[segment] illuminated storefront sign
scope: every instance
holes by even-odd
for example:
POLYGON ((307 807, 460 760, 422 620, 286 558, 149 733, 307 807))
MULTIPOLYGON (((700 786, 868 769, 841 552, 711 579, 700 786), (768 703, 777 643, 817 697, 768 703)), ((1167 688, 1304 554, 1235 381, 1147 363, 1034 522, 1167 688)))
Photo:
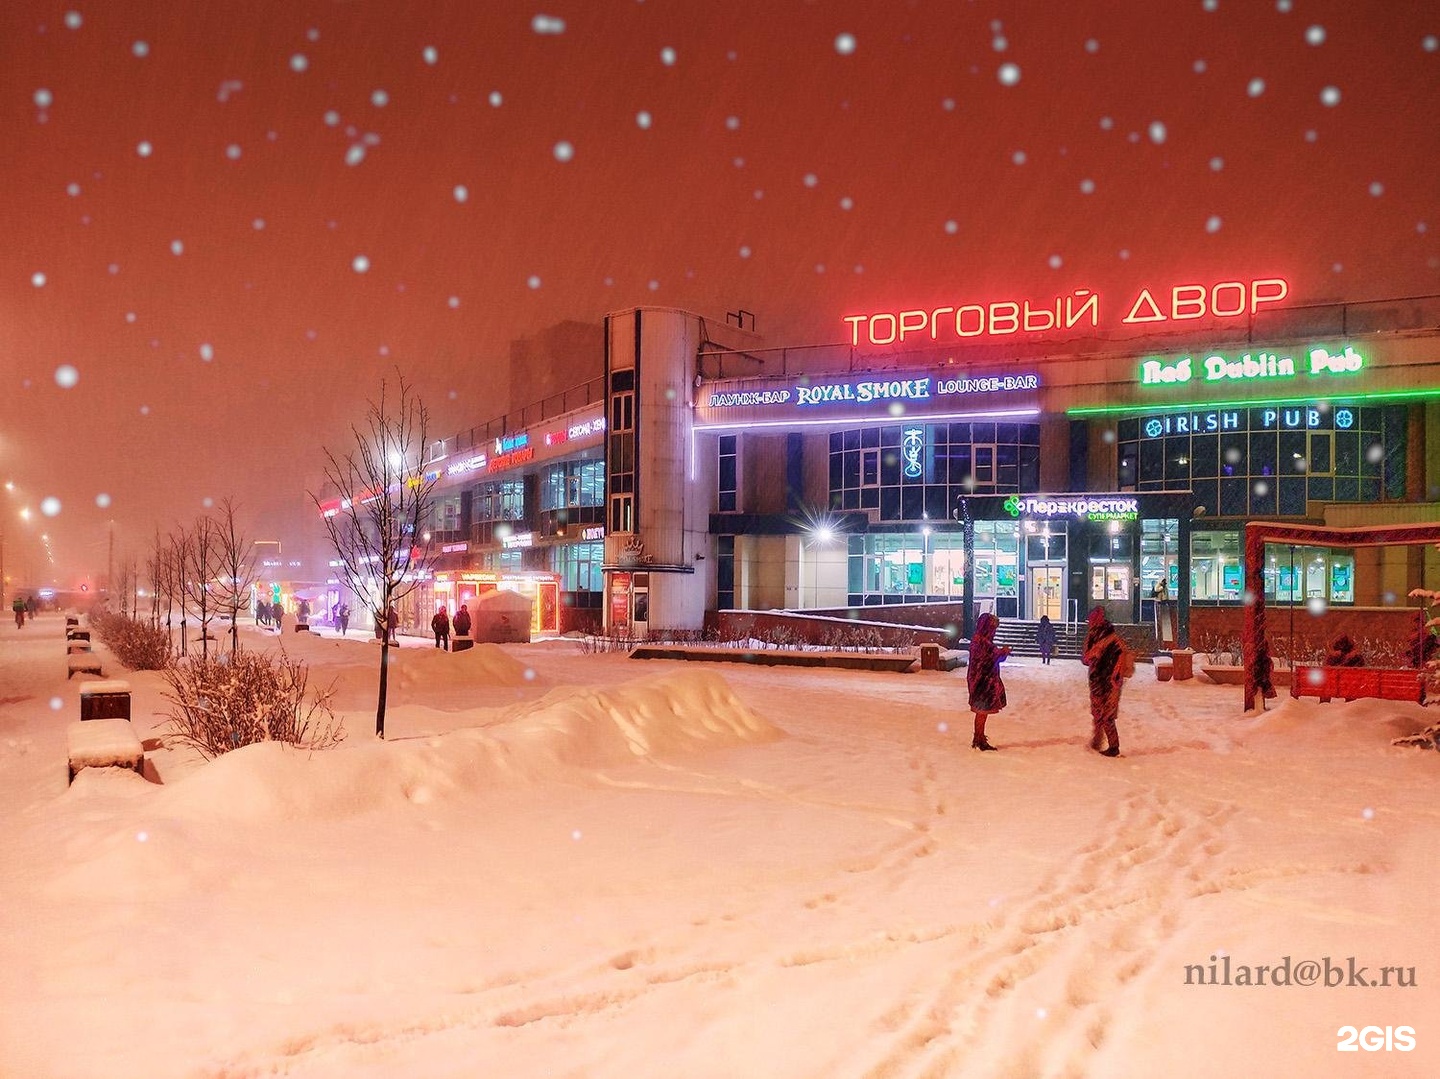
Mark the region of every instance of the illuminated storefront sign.
POLYGON ((1294 378, 1298 372, 1312 377, 1358 373, 1365 365, 1364 357, 1348 344, 1342 353, 1331 353, 1326 347, 1312 347, 1300 361, 1290 354, 1266 352, 1249 352, 1233 356, 1214 352, 1200 360, 1187 356, 1168 362, 1158 359, 1149 359, 1141 362, 1141 385, 1179 384, 1191 382, 1195 378, 1206 383, 1245 382, 1261 379, 1294 378))
POLYGON ((585 541, 590 541, 603 540, 605 537, 605 531, 604 526, 590 526, 583 529, 581 538, 585 541))
POLYGON ((1052 498, 1043 496, 1024 497, 1011 494, 1003 504, 1003 509, 1012 517, 1042 518, 1047 519, 1073 517, 1084 520, 1099 521, 1132 521, 1138 519, 1139 513, 1138 499, 1134 497, 1116 496, 1087 497, 1081 496, 1052 498))
POLYGON ((1355 414, 1353 408, 1343 407, 1326 409, 1319 406, 1275 405, 1248 409, 1229 409, 1155 415, 1141 419, 1140 430, 1143 437, 1152 438, 1176 435, 1213 434, 1227 431, 1329 429, 1331 419, 1336 429, 1347 430, 1355 424, 1355 414))
POLYGON ((754 407, 790 404, 805 406, 837 404, 866 404, 878 401, 922 401, 934 398, 984 393, 1032 390, 1040 386, 1040 378, 1035 374, 979 377, 925 377, 905 379, 875 380, 797 385, 793 388, 747 391, 719 391, 711 393, 706 403, 710 407, 754 407))
POLYGON ((502 538, 502 546, 508 549, 533 547, 535 538, 533 532, 523 532, 502 538))
POLYGON ((544 441, 547 446, 561 445, 569 441, 586 437, 603 432, 605 428, 605 418, 601 416, 570 425, 566 429, 549 432, 544 435, 544 441))
POLYGON ((479 454, 447 466, 446 474, 450 476, 460 475, 472 471, 476 471, 484 468, 487 458, 485 454, 479 454))
MULTIPOLYGON (((851 346, 903 344, 910 338, 923 338, 929 341, 1042 333, 1058 330, 1095 329, 1102 325, 1100 294, 1090 289, 1076 289, 1070 294, 1036 303, 1029 299, 994 301, 843 316, 842 321, 849 325, 851 346)), ((1142 288, 1129 305, 1121 324, 1141 324, 1249 317, 1263 306, 1276 303, 1289 296, 1289 283, 1283 278, 1222 281, 1212 285, 1185 284, 1163 289, 1142 288)))
POLYGON ((442 545, 441 552, 446 554, 453 553, 459 553, 467 551, 469 546, 468 542, 459 542, 450 544, 442 545))
POLYGON ((511 452, 527 446, 529 442, 528 432, 498 437, 494 441, 494 451, 497 455, 511 452))
POLYGON ((529 446, 501 454, 490 459, 487 468, 487 473, 496 473, 527 462, 533 459, 535 455, 535 449, 529 446))
POLYGON ((903 474, 907 479, 919 479, 923 474, 924 432, 922 427, 905 428, 902 434, 901 443, 902 466, 903 474))

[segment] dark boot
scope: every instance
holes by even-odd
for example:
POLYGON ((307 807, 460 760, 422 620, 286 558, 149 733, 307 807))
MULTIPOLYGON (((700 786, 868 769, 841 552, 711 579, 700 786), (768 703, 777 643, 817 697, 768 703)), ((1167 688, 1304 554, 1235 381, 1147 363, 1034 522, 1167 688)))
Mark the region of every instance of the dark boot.
POLYGON ((998 748, 992 745, 982 736, 976 736, 972 741, 972 748, 984 751, 994 751, 998 748))

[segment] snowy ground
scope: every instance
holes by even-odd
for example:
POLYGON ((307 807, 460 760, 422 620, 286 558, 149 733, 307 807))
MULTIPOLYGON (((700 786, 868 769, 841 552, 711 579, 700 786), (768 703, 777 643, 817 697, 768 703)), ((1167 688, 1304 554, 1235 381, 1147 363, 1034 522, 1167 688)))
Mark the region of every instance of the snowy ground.
MULTIPOLYGON (((1435 927, 1440 754, 1389 746, 1430 717, 1413 704, 1284 702, 1263 716, 1241 716, 1238 688, 1157 682, 1146 665, 1124 692, 1119 760, 1091 754, 1082 667, 1012 660, 1005 671, 1011 707, 989 726, 1000 753, 970 751, 962 672, 906 675, 630 661, 557 642, 444 655, 410 640, 396 657, 386 744, 371 739, 377 647, 362 638, 283 638, 314 665, 313 681, 337 680, 349 734, 345 748, 312 757, 262 744, 208 764, 174 750, 149 752, 150 781, 122 770, 85 771, 66 789, 63 727, 78 714, 79 678, 66 683, 60 616, 0 635, 0 1075, 17 1079, 217 1077, 711 1077, 1426 1076, 1440 1075, 1440 936, 1435 927), (1186 985, 1185 966, 1217 964, 1323 964, 1413 969, 1414 988, 1186 985), (1337 1051, 1344 1026, 1414 1027, 1414 1050, 1337 1051)), ((163 705, 155 674, 127 674, 110 663, 105 673, 133 682, 137 732, 154 739, 163 705)), ((247 628, 247 646, 277 644, 247 628)))

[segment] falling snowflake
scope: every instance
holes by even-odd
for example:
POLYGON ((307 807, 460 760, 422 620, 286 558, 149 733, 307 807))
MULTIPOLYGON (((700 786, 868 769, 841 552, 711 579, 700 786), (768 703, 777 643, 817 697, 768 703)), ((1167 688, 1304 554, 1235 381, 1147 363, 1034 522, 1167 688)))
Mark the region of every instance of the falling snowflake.
POLYGON ((660 57, 663 64, 667 66, 674 66, 677 60, 677 51, 672 47, 663 47, 660 53, 660 57))
POLYGON ((40 507, 43 515, 51 517, 57 516, 61 511, 61 502, 56 496, 48 496, 42 500, 40 507))
POLYGON ((296 72, 302 72, 306 71, 309 65, 308 58, 303 54, 297 53, 291 56, 289 63, 290 68, 296 72))
POLYGON ((456 185, 453 189, 453 196, 456 202, 463 203, 467 201, 469 196, 468 188, 464 185, 456 185))
POLYGON ((427 65, 435 65, 438 61, 438 50, 433 46, 426 46, 422 51, 422 57, 427 65))
POLYGON ((228 145, 225 152, 228 159, 232 160, 238 160, 242 155, 242 148, 237 144, 233 144, 228 145))
POLYGON ((137 40, 132 45, 131 50, 134 56, 139 58, 143 58, 149 55, 150 48, 148 43, 142 40, 137 40))
POLYGON ((818 184, 818 176, 813 173, 808 173, 803 176, 802 181, 807 188, 815 188, 818 184))
POLYGON ((1016 165, 1024 165, 1027 160, 1027 154, 1022 150, 1017 150, 1012 155, 1012 162, 1016 165))
POLYGON ((574 155, 574 147, 570 142, 563 140, 555 144, 553 151, 554 156, 557 161, 564 162, 568 162, 572 160, 574 155))
POLYGON ((1368 191, 1371 196, 1376 197, 1383 195, 1384 191, 1384 187, 1382 183, 1376 181, 1369 183, 1368 191))
POLYGON ((1258 77, 1251 79, 1247 85, 1247 95, 1253 98, 1261 96, 1264 92, 1266 87, 1265 81, 1258 77))
POLYGON ((72 197, 78 197, 81 193, 81 186, 77 183, 71 183, 67 185, 66 190, 67 194, 72 197))
POLYGON ((78 11, 68 11, 64 17, 64 22, 67 28, 73 30, 77 30, 83 25, 83 17, 78 11))
POLYGON ((1203 59, 1198 59, 1193 62, 1192 67, 1193 71, 1198 74, 1203 73, 1207 70, 1207 62, 1203 59))
POLYGON ((1126 261, 1130 258, 1130 253, 1129 249, 1121 249, 1118 253, 1119 260, 1126 261))
POLYGON ((366 148, 362 145, 358 143, 350 146, 347 150, 345 157, 346 164, 350 166, 354 166, 363 162, 366 156, 366 148))
POLYGON ((952 235, 958 234, 959 226, 957 221, 952 219, 944 222, 944 230, 947 234, 952 235))
POLYGON ((1207 232, 1212 234, 1218 232, 1222 226, 1222 219, 1217 215, 1212 215, 1207 219, 1205 227, 1207 232))
POLYGON ((1337 87, 1331 86, 1325 86, 1320 93, 1320 99, 1323 105, 1330 107, 1336 106, 1341 100, 1341 92, 1337 87))
POLYGON ((45 273, 37 271, 32 274, 31 281, 33 286, 37 288, 43 287, 47 283, 47 278, 45 273))
POLYGON ((182 241, 177 239, 171 241, 169 246, 173 255, 178 256, 182 255, 184 251, 184 245, 182 241))
POLYGON ((108 493, 102 492, 96 495, 95 502, 98 507, 103 508, 108 508, 111 504, 111 497, 108 493))
POLYGON ((376 89, 371 94, 370 98, 372 105, 378 108, 382 108, 388 105, 390 99, 387 91, 380 89, 376 89))
POLYGON ((851 55, 855 52, 857 43, 854 35, 850 33, 841 33, 834 39, 834 47, 836 52, 841 55, 851 55))
POLYGON ((541 278, 537 275, 532 274, 527 279, 527 285, 530 289, 535 290, 540 288, 542 283, 541 278))
POLYGON ((448 306, 452 309, 457 309, 460 305, 460 297, 451 295, 447 300, 448 306))
POLYGON ((265 219, 258 217, 252 220, 252 228, 257 231, 262 231, 266 225, 265 219))
POLYGON ((50 107, 53 102, 53 95, 51 91, 45 88, 41 88, 36 90, 33 96, 34 101, 37 106, 42 109, 50 107))
POLYGON ((1218 156, 1210 158, 1209 166, 1212 171, 1218 172, 1223 170, 1224 164, 1223 158, 1218 156))
POLYGON ((1103 130, 1108 131, 1113 129, 1114 123, 1112 118, 1108 116, 1102 116, 1099 121, 1099 127, 1103 130))
POLYGON ((1059 269, 1063 264, 1063 260, 1061 256, 1057 254, 1052 254, 1048 260, 1048 265, 1053 269, 1059 269))
POLYGON ((497 108, 501 106, 502 102, 502 96, 498 90, 490 92, 488 99, 490 105, 497 108))
POLYGON ((1156 120, 1150 123, 1148 127, 1148 133, 1151 141, 1157 145, 1163 144, 1168 136, 1167 126, 1161 121, 1156 120))
POLYGON ((648 130, 652 125, 652 117, 650 113, 642 110, 636 114, 636 125, 643 130, 648 130))
POLYGON ((62 364, 55 369, 54 378, 57 385, 66 389, 72 388, 78 383, 79 375, 77 368, 69 364, 62 364))
POLYGON ((992 50, 998 52, 1003 52, 1007 50, 1008 46, 1008 40, 1002 35, 997 34, 992 39, 992 50))
POLYGON ((323 118, 325 125, 333 127, 338 126, 340 122, 340 114, 334 109, 326 111, 323 118))
POLYGON ((370 260, 365 254, 360 254, 355 256, 352 262, 352 268, 357 273, 366 273, 370 267, 370 260))
POLYGON ((1000 83, 1005 86, 1016 86, 1021 78, 1021 70, 1018 64, 1008 62, 998 67, 997 76, 1000 83))
POLYGON ((202 343, 199 347, 199 354, 203 362, 211 362, 214 357, 214 353, 213 346, 208 343, 202 343))
POLYGON ((728 130, 733 131, 738 130, 740 126, 740 119, 735 116, 730 116, 725 120, 725 125, 728 130))
POLYGON ((563 34, 565 30, 565 21, 561 18, 538 13, 532 20, 532 29, 534 33, 556 35, 563 34))
POLYGON ((1080 182, 1079 187, 1081 192, 1086 195, 1093 194, 1096 188, 1095 182, 1092 179, 1086 178, 1080 182))
POLYGON ((750 258, 753 250, 747 245, 742 245, 739 249, 739 257, 746 259, 750 258))
POLYGON ((1435 35, 1427 35, 1422 40, 1422 47, 1425 52, 1435 52, 1440 49, 1440 38, 1435 35))
POLYGON ((152 144, 148 140, 140 142, 137 146, 137 154, 142 157, 147 157, 151 156, 153 149, 152 144))
POLYGON ((1097 39, 1089 38, 1085 43, 1084 47, 1087 52, 1093 54, 1098 53, 1100 48, 1100 44, 1097 39))
POLYGON ((844 196, 839 201, 839 205, 842 210, 848 211, 854 208, 854 200, 848 196, 844 196))
POLYGON ((1326 32, 1322 25, 1315 24, 1307 28, 1305 35, 1307 43, 1313 46, 1318 46, 1324 43, 1326 39, 1326 32))

